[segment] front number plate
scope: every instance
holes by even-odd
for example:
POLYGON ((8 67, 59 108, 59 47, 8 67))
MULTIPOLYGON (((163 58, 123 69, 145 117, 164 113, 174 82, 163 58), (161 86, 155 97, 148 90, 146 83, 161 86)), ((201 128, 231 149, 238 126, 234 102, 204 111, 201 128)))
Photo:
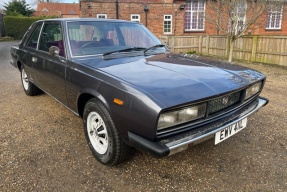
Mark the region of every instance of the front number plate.
POLYGON ((241 120, 230 126, 226 127, 226 128, 221 130, 216 133, 215 134, 215 145, 225 140, 235 134, 241 130, 246 127, 247 123, 247 118, 246 118, 242 120, 241 120))

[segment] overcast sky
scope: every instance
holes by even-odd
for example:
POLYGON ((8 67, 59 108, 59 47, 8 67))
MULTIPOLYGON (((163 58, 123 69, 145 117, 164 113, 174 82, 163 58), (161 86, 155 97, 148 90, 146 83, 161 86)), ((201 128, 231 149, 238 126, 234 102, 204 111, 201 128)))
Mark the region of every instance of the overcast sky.
MULTIPOLYGON (((36 6, 37 0, 25 0, 27 4, 29 4, 31 8, 36 9, 36 6)), ((75 3, 73 2, 77 3, 80 1, 78 0, 59 0, 59 2, 64 3, 75 3)), ((0 3, 0 9, 3 9, 3 7, 5 4, 6 3, 11 1, 13 0, 1 0, 0 3)))

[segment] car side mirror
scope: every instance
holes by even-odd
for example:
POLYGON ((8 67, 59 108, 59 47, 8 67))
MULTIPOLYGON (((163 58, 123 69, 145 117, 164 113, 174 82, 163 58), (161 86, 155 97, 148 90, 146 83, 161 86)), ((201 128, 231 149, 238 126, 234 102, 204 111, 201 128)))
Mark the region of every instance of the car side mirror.
POLYGON ((54 56, 58 56, 60 51, 60 49, 56 46, 51 46, 49 49, 49 51, 50 55, 54 56))

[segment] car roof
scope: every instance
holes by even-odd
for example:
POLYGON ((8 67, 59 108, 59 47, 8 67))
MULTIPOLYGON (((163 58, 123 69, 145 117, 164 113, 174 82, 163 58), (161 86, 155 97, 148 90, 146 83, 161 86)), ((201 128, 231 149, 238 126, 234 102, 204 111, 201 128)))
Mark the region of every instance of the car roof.
POLYGON ((36 22, 51 21, 65 21, 63 22, 72 21, 94 21, 109 22, 125 22, 136 23, 134 22, 125 20, 111 19, 106 19, 90 18, 53 18, 49 19, 39 20, 36 22))

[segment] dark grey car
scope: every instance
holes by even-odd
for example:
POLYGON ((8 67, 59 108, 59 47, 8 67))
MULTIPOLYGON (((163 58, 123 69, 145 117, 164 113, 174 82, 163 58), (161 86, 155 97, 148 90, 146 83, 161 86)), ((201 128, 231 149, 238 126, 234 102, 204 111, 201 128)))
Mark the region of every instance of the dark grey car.
POLYGON ((20 70, 23 87, 26 94, 32 96, 44 91, 76 114, 83 118, 85 134, 89 147, 96 158, 104 164, 113 165, 121 162, 129 157, 132 147, 160 157, 173 154, 185 150, 189 144, 195 144, 213 137, 216 145, 246 127, 248 116, 267 104, 269 100, 259 97, 265 81, 265 76, 258 72, 244 67, 223 63, 207 62, 203 59, 189 56, 169 53, 156 37, 140 23, 116 20, 78 19, 51 19, 36 22, 30 27, 19 45, 13 46, 11 50, 12 58, 11 64, 20 70))

